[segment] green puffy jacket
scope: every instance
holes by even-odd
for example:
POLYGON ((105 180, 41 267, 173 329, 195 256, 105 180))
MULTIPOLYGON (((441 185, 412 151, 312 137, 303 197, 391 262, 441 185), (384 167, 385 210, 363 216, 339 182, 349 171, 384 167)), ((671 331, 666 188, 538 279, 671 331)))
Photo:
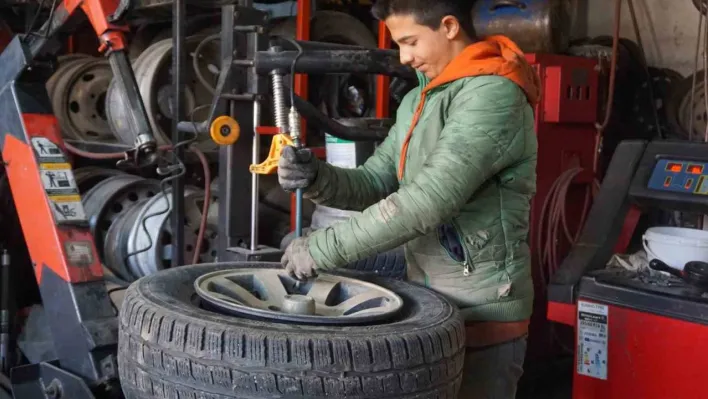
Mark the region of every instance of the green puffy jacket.
POLYGON ((521 321, 530 318, 533 299, 530 251, 528 244, 530 201, 535 192, 537 144, 534 128, 534 114, 525 91, 510 79, 499 76, 468 76, 453 80, 427 91, 418 122, 412 132, 403 163, 401 153, 424 87, 430 82, 420 74, 420 86, 406 95, 396 114, 396 122, 389 135, 365 164, 356 169, 343 169, 322 163, 315 182, 304 195, 318 204, 363 212, 349 220, 315 232, 310 236, 309 250, 320 270, 333 269, 404 244, 409 279, 419 282, 441 293, 457 305, 468 321, 521 321), (402 179, 397 172, 402 165, 402 179))

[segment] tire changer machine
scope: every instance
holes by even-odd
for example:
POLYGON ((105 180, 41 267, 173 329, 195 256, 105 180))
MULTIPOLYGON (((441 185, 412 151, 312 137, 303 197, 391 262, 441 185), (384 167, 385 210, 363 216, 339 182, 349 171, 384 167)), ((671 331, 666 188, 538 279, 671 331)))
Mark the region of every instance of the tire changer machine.
MULTIPOLYGON (((10 374, 14 398, 67 398, 122 397, 117 373, 116 356, 118 323, 105 286, 102 268, 75 183, 57 190, 43 183, 44 171, 64 171, 74 182, 70 162, 44 85, 55 67, 56 39, 69 30, 82 11, 93 26, 126 102, 135 139, 133 145, 122 147, 126 157, 119 166, 138 168, 155 167, 160 156, 126 51, 127 18, 133 13, 165 2, 126 0, 65 0, 52 10, 49 19, 38 31, 16 36, 0 55, 0 123, 2 156, 45 309, 48 325, 55 343, 56 360, 14 368, 10 374)), ((397 52, 324 43, 287 41, 271 41, 266 30, 269 15, 252 7, 253 1, 230 2, 221 8, 221 62, 218 82, 208 120, 197 122, 174 122, 173 142, 181 142, 191 134, 209 134, 221 147, 219 155, 219 183, 221 190, 218 256, 221 261, 278 260, 280 252, 257 244, 258 173, 251 173, 249 167, 258 165, 266 170, 277 165, 277 158, 260 162, 259 134, 272 134, 276 144, 289 143, 288 132, 297 143, 299 111, 311 125, 348 138, 372 134, 370 130, 344 126, 331 120, 306 101, 293 95, 296 109, 287 110, 283 76, 296 73, 364 73, 414 78, 413 70, 400 64, 397 52), (276 128, 261 126, 261 110, 268 93, 268 82, 273 84, 276 128), (243 195, 249 188, 252 196, 243 195)), ((174 50, 176 59, 185 59, 184 38, 185 0, 175 5, 174 50)), ((180 184, 173 184, 173 217, 176 226, 182 226, 182 216, 180 184)), ((180 99, 180 82, 186 63, 173 64, 174 98, 180 99)), ((180 168, 175 164, 158 166, 158 173, 164 176, 177 174, 180 168)), ((175 248, 181 242, 180 227, 173 230, 175 248)), ((179 116, 185 114, 181 101, 176 101, 174 113, 179 116)))
POLYGON ((606 266, 613 254, 626 252, 641 215, 653 209, 686 212, 703 215, 708 213, 708 144, 680 141, 625 141, 618 146, 579 240, 552 279, 549 287, 548 320, 576 327, 573 398, 637 398, 650 399, 706 398, 703 374, 708 348, 708 264, 702 259, 687 263, 684 270, 672 269, 661 262, 650 259, 650 268, 660 273, 644 269, 633 271, 606 266))

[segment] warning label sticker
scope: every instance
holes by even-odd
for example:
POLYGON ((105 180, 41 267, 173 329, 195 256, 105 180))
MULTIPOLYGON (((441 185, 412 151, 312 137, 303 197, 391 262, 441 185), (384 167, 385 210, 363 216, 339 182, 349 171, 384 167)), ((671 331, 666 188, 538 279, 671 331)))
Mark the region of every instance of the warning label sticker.
POLYGON ((82 241, 74 241, 70 242, 66 242, 65 247, 67 259, 70 264, 77 266, 90 266, 94 261, 93 253, 92 248, 90 242, 82 241))
POLYGON ((32 137, 31 140, 32 145, 36 153, 40 160, 57 161, 64 161, 64 155, 62 151, 58 146, 48 139, 44 137, 32 137))
POLYGON ((86 215, 79 195, 50 195, 49 200, 57 222, 69 222, 86 221, 86 215))
POLYGON ((577 362, 577 374, 604 380, 608 378, 607 374, 608 332, 608 319, 609 313, 608 306, 588 302, 578 301, 578 313, 577 362))
POLYGON ((78 194, 78 190, 71 167, 68 163, 57 163, 49 164, 45 163, 40 165, 40 169, 41 177, 45 191, 49 194, 78 194))

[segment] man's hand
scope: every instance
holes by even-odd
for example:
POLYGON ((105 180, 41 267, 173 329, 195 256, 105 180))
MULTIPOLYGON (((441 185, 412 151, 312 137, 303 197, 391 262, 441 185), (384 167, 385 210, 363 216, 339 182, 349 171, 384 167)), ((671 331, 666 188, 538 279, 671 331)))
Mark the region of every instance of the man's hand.
POLYGON ((291 192, 300 189, 307 189, 316 179, 320 160, 315 157, 309 149, 297 149, 291 146, 288 146, 283 149, 278 166, 278 174, 279 182, 283 189, 291 192))
POLYGON ((317 276, 316 269, 316 264, 309 251, 308 241, 308 237, 299 237, 292 241, 290 245, 286 249, 281 261, 282 265, 290 276, 300 281, 304 281, 317 276))

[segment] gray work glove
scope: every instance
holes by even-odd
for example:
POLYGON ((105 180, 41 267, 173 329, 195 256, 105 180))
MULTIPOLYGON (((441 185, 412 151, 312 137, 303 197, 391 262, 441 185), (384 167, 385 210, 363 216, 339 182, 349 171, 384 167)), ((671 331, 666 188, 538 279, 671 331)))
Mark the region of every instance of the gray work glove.
POLYGON ((313 278, 317 276, 316 269, 316 264, 309 251, 308 238, 306 237, 299 237, 292 241, 290 245, 286 249, 282 258, 281 262, 287 273, 292 277, 300 281, 304 281, 313 278))
POLYGON ((313 184, 317 176, 320 161, 314 156, 310 150, 305 148, 297 149, 292 146, 287 146, 282 151, 278 166, 278 173, 279 183, 285 191, 293 192, 299 189, 306 189, 313 184))

